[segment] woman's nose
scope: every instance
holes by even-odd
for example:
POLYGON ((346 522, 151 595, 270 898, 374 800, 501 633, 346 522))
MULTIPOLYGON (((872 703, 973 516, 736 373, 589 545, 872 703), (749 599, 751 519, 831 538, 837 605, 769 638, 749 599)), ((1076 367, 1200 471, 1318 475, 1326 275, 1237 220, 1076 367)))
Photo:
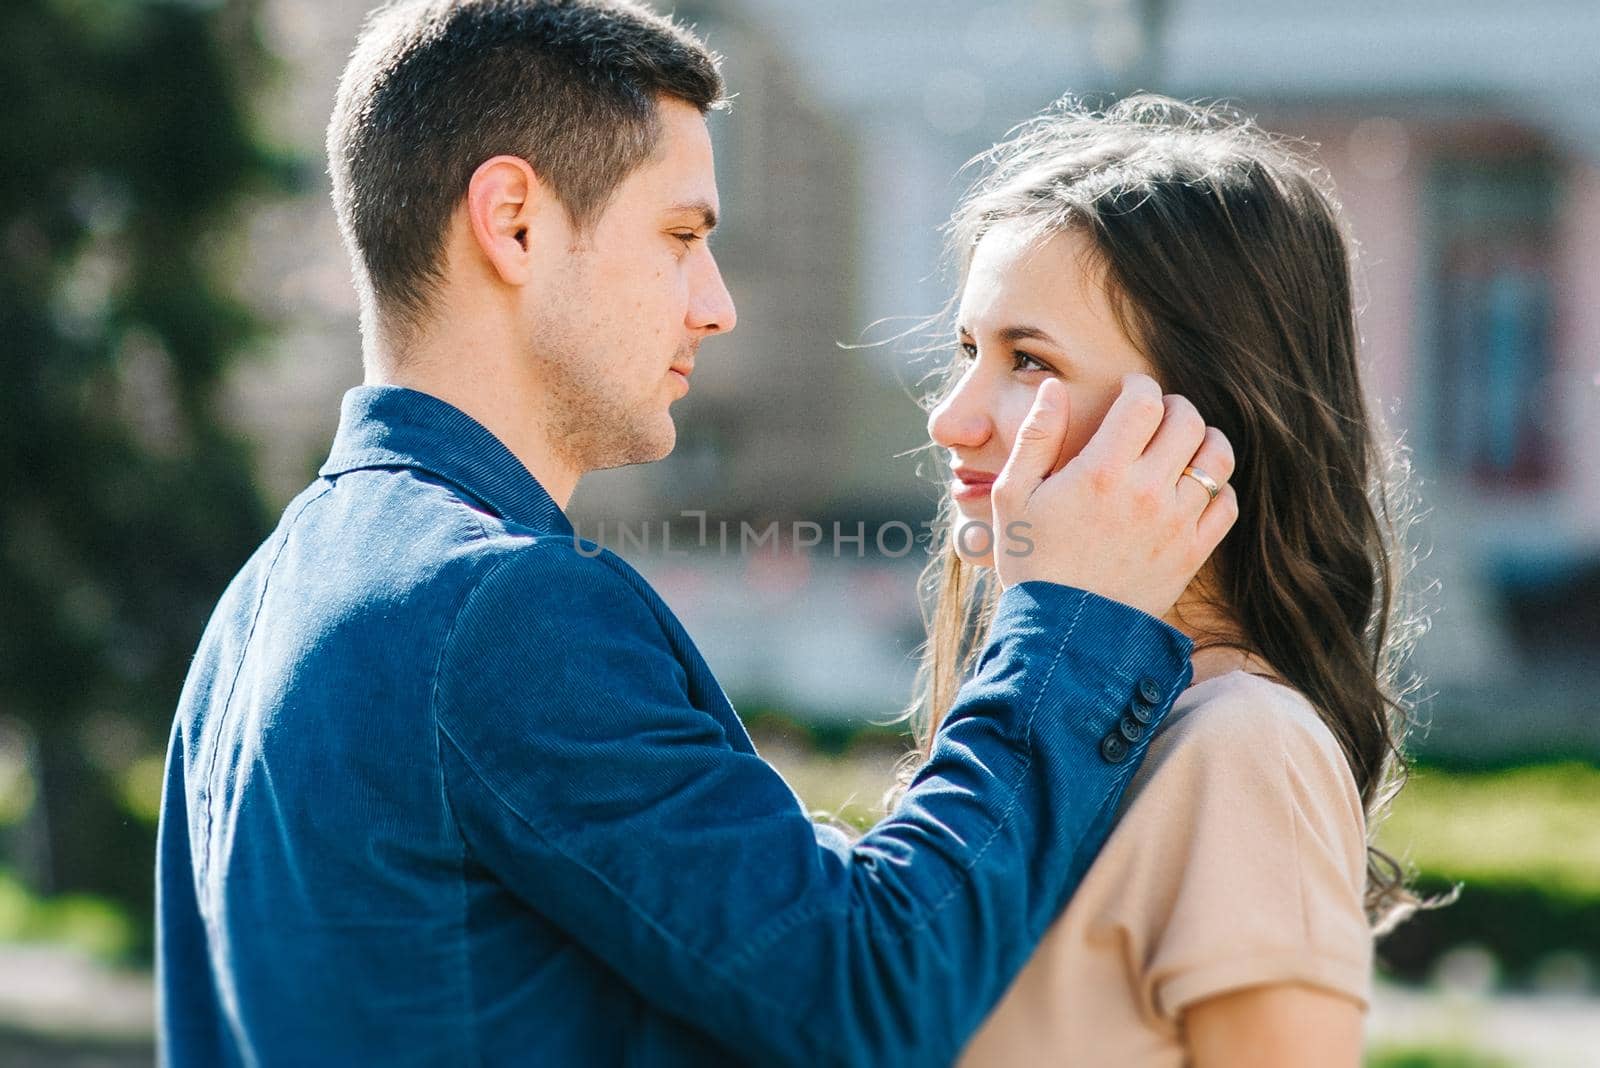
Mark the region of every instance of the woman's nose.
POLYGON ((930 438, 943 448, 975 448, 982 445, 994 431, 988 407, 983 401, 983 392, 974 368, 969 370, 930 412, 928 426, 930 438))

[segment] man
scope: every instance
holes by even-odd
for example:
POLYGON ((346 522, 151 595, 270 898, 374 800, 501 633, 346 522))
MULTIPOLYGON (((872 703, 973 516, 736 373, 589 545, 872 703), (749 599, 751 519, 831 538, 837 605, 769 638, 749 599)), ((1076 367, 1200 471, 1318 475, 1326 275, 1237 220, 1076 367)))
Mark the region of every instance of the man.
POLYGON ((503 0, 387 7, 367 25, 342 82, 328 136, 334 198, 362 294, 365 385, 349 392, 329 460, 225 592, 201 641, 174 722, 158 849, 158 956, 162 1051, 169 1064, 938 1064, 950 1061, 1013 977, 1098 850, 1144 743, 1113 744, 1130 701, 1157 723, 1189 678, 1188 641, 1158 621, 1232 521, 1232 498, 1174 489, 1189 462, 1226 477, 1232 459, 1188 406, 1135 379, 1085 453, 1052 476, 1067 416, 1060 390, 1046 387, 994 492, 997 524, 1026 523, 1033 551, 998 564, 1005 589, 992 639, 904 804, 856 843, 809 821, 793 793, 759 756, 687 634, 647 584, 616 556, 577 542, 562 509, 584 472, 664 457, 675 442, 669 405, 685 393, 701 340, 733 328, 735 312, 706 241, 719 208, 704 115, 723 95, 713 59, 689 33, 637 7, 600 0, 503 0))

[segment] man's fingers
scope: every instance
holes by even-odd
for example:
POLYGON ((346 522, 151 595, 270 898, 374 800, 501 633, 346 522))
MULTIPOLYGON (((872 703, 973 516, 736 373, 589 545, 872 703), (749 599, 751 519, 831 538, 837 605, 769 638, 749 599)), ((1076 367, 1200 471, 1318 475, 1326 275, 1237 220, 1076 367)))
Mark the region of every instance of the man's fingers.
MULTIPOLYGON (((1228 482, 1235 470, 1235 459, 1231 444, 1223 433, 1215 427, 1206 427, 1201 446, 1193 455, 1186 466, 1194 468, 1197 476, 1208 477, 1220 487, 1228 482)), ((1196 514, 1209 505, 1212 499, 1201 478, 1184 475, 1178 476, 1176 492, 1185 499, 1194 498, 1196 514)))
POLYGON ((1225 484, 1217 498, 1206 506, 1199 519, 1196 530, 1199 541, 1197 547, 1207 557, 1213 552, 1236 521, 1239 513, 1237 496, 1232 484, 1225 484))
POLYGON ((1188 463, 1203 470, 1221 483, 1229 481, 1232 477, 1236 468, 1235 454, 1231 443, 1224 433, 1215 427, 1208 426, 1205 431, 1203 443, 1188 463))
MULTIPOLYGON (((1144 458, 1154 469, 1175 478, 1187 466, 1195 462, 1192 458, 1201 450, 1206 437, 1207 426, 1197 409, 1187 398, 1173 394, 1163 398, 1163 420, 1144 452, 1144 458)), ((1227 476, 1212 473, 1220 484, 1227 476)))
POLYGON ((1099 427, 1080 454, 1090 464, 1107 469, 1118 470, 1128 467, 1141 456, 1162 422, 1164 409, 1160 387, 1153 378, 1139 373, 1123 376, 1121 391, 1099 427))
POLYGON ((1046 379, 1036 392, 1032 406, 1020 427, 1010 455, 997 478, 992 492, 995 499, 1020 503, 1026 501, 1041 482, 1055 471, 1069 420, 1068 395, 1064 384, 1057 379, 1046 379))
POLYGON ((1040 578, 1096 592, 1161 618, 1169 610, 1236 521, 1239 505, 1235 491, 1227 482, 1234 470, 1232 448, 1222 433, 1208 429, 1191 403, 1181 397, 1163 398, 1153 378, 1130 375, 1094 437, 1080 453, 1055 474, 1067 422, 1065 388, 1053 379, 1042 385, 994 488, 991 501, 997 528, 1021 519, 1034 529, 1029 553, 995 553, 995 568, 1003 586, 1040 578), (1218 484, 1215 501, 1201 482, 1178 475, 1186 465, 1201 469, 1218 484))

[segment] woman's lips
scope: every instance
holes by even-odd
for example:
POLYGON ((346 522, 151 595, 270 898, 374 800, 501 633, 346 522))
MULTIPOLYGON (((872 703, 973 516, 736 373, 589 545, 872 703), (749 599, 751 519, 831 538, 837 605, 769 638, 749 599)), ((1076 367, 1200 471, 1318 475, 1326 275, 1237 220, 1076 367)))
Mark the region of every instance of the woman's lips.
POLYGON ((958 474, 951 484, 951 497, 958 501, 972 501, 987 498, 990 494, 995 475, 987 473, 972 472, 958 474))

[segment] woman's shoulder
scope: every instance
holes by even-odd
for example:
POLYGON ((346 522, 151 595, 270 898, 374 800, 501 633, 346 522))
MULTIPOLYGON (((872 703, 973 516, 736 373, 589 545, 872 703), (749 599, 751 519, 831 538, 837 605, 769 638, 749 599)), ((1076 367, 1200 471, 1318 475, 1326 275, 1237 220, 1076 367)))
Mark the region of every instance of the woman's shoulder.
POLYGON ((1179 698, 1150 749, 1200 760, 1226 754, 1240 760, 1282 757, 1291 761, 1327 764, 1349 771, 1343 751, 1332 731, 1307 698, 1296 689, 1268 678, 1236 670, 1207 679, 1190 687, 1179 698))
POLYGON ((1133 787, 1131 805, 1106 850, 1105 894, 1094 923, 1114 925, 1141 947, 1142 982, 1159 1014, 1174 1019, 1185 1004, 1238 987, 1278 981, 1307 982, 1366 1000, 1371 941, 1362 904, 1366 872, 1365 818, 1354 776, 1332 731, 1302 693, 1266 678, 1236 672, 1199 682, 1182 696, 1150 748, 1133 787))
POLYGON ((1265 676, 1234 670, 1199 681, 1181 694, 1166 725, 1174 738, 1183 738, 1203 744, 1258 739, 1264 734, 1285 732, 1312 744, 1337 750, 1337 740, 1306 697, 1296 689, 1265 676))
POLYGON ((1298 691, 1275 680, 1235 670, 1195 684, 1180 697, 1154 740, 1130 790, 1130 804, 1143 795, 1181 796, 1196 819, 1210 815, 1231 822, 1241 817, 1240 806, 1280 806, 1291 802, 1305 814, 1320 812, 1319 822, 1347 824, 1353 837, 1364 837, 1364 813, 1354 776, 1338 740, 1308 699, 1298 691))

